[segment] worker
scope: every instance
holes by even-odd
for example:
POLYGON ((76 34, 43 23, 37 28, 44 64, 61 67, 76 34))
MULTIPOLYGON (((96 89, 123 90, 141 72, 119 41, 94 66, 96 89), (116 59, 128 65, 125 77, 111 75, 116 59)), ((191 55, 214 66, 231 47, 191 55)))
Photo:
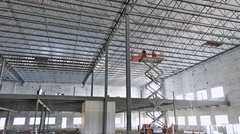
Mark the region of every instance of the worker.
POLYGON ((156 54, 154 50, 152 52, 152 58, 156 58, 156 54))
POLYGON ((55 134, 55 133, 52 129, 49 134, 55 134))
POLYGON ((142 51, 142 58, 146 57, 146 52, 144 48, 142 51))
POLYGON ((134 51, 132 49, 131 51, 130 54, 131 52, 131 57, 135 56, 134 55, 134 51))

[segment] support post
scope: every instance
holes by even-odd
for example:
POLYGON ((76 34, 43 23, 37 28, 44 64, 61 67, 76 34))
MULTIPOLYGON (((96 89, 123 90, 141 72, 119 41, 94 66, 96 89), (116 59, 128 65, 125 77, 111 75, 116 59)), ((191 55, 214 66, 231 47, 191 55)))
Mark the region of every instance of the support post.
POLYGON ((44 111, 43 124, 43 133, 45 134, 45 122, 47 111, 46 107, 44 111))
POLYGON ((104 108, 103 115, 104 113, 103 118, 103 134, 107 134, 107 105, 108 91, 108 46, 106 46, 105 51, 105 93, 104 104, 104 108))
POLYGON ((43 120, 43 115, 44 107, 42 106, 40 118, 40 122, 39 129, 38 133, 40 134, 41 132, 43 120))
POLYGON ((10 118, 11 112, 9 109, 7 116, 4 127, 4 133, 9 125, 10 118))
POLYGON ((94 71, 92 71, 92 75, 91 86, 91 97, 93 97, 93 85, 94 75, 94 71))
POLYGON ((126 96, 127 102, 126 100, 127 105, 126 103, 127 109, 127 134, 131 134, 132 129, 131 126, 131 79, 130 75, 131 77, 130 70, 130 31, 129 14, 129 5, 126 5, 125 18, 125 25, 126 47, 126 96))
POLYGON ((48 117, 47 126, 47 130, 49 130, 49 121, 50 115, 50 111, 48 111, 48 117))
POLYGON ((138 127, 139 130, 137 131, 141 131, 141 110, 139 108, 139 129, 138 127))
POLYGON ((36 122, 36 116, 37 116, 39 101, 38 103, 39 99, 39 96, 37 96, 36 107, 35 111, 35 115, 33 127, 32 133, 35 134, 36 122))
POLYGON ((123 114, 124 118, 124 129, 126 126, 126 112, 123 112, 124 116, 123 114))
POLYGON ((176 112, 175 103, 175 98, 174 91, 172 91, 173 97, 173 109, 174 113, 175 125, 179 124, 177 122, 176 112))
POLYGON ((74 86, 73 95, 74 97, 75 95, 75 88, 74 86))
POLYGON ((2 84, 2 79, 4 67, 5 63, 5 59, 2 58, 1 66, 0 75, 0 90, 1 92, 2 84))

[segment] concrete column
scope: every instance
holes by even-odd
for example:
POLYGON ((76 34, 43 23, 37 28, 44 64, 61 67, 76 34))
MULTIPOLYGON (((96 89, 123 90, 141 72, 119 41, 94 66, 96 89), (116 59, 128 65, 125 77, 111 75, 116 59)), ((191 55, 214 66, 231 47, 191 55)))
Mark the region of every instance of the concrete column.
POLYGON ((59 113, 55 115, 56 118, 55 123, 55 127, 60 128, 61 128, 62 124, 62 119, 63 115, 60 113, 59 113))
POLYGON ((75 92, 75 88, 74 86, 73 92, 73 96, 75 96, 76 90, 75 92))
POLYGON ((15 95, 16 91, 17 83, 14 83, 13 95, 14 93, 15 95))
MULTIPOLYGON (((103 130, 103 114, 104 110, 103 105, 103 101, 85 101, 82 105, 82 133, 89 134, 93 134, 98 133, 102 134, 103 130)), ((106 134, 110 134, 115 133, 115 102, 108 102, 107 113, 107 130, 106 134)))
POLYGON ((174 92, 172 92, 173 98, 173 109, 175 122, 175 125, 178 125, 178 122, 176 114, 175 101, 175 96, 174 92))
POLYGON ((75 116, 75 113, 72 113, 71 116, 66 116, 67 118, 67 127, 74 128, 76 126, 73 124, 73 120, 75 116))
POLYGON ((25 118, 26 116, 25 121, 25 127, 29 127, 30 128, 31 127, 29 123, 30 123, 30 113, 29 112, 25 114, 25 118))
POLYGON ((197 114, 198 115, 194 114, 196 115, 197 125, 197 129, 200 130, 201 130, 201 123, 200 118, 199 109, 196 109, 195 111, 197 114))
POLYGON ((143 97, 141 98, 146 98, 146 91, 145 87, 143 87, 142 92, 143 97))

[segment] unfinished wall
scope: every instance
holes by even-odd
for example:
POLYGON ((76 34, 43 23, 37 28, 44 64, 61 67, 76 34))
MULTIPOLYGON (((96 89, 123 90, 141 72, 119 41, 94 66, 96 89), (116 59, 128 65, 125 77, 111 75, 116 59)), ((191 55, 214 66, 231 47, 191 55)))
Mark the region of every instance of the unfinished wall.
MULTIPOLYGON (((195 67, 187 70, 177 75, 170 77, 165 80, 166 96, 170 98, 172 95, 170 91, 174 91, 176 95, 185 94, 193 91, 195 99, 197 98, 197 91, 201 90, 206 89, 208 94, 208 99, 210 100, 212 99, 211 95, 211 88, 217 87, 219 86, 223 86, 224 92, 227 96, 228 100, 232 103, 230 107, 226 106, 222 106, 209 108, 204 108, 189 110, 190 109, 184 110, 177 110, 177 116, 184 116, 187 124, 187 116, 193 115, 197 117, 198 126, 192 126, 186 125, 181 128, 188 129, 193 129, 197 130, 201 129, 200 125, 199 116, 204 115, 211 115, 211 119, 212 125, 216 125, 215 115, 228 115, 228 119, 230 124, 235 124, 239 123, 236 117, 240 116, 240 96, 239 98, 240 90, 240 49, 239 47, 223 54, 198 65, 195 67)), ((168 116, 173 116, 173 112, 168 110, 168 116)), ((221 99, 226 99, 224 98, 218 98, 221 99)))
MULTIPOLYGON (((132 119, 130 120, 132 120, 131 127, 132 125, 132 130, 137 130, 139 125, 140 125, 140 129, 142 128, 142 124, 148 124, 152 122, 152 119, 151 119, 147 116, 145 111, 139 110, 141 111, 137 110, 133 110, 131 115, 132 119), (139 115, 140 112, 140 116, 139 115), (140 118, 140 121, 139 119, 140 118)), ((115 124, 116 129, 126 129, 127 124, 126 113, 127 112, 123 112, 119 113, 116 113, 115 116, 116 117, 115 120, 116 121, 115 124)))
MULTIPOLYGON (((84 87, 83 88, 82 84, 77 84, 57 83, 44 83, 26 82, 25 81, 24 86, 20 86, 16 83, 14 82, 4 81, 3 84, 2 91, 1 89, 0 93, 21 94, 36 94, 39 88, 41 87, 42 90, 48 95, 54 95, 59 93, 62 94, 71 96, 75 95, 76 96, 91 96, 91 85, 87 85, 84 87)), ((108 95, 111 97, 126 97, 126 87, 124 86, 109 86, 108 89, 108 95)), ((94 85, 93 88, 93 96, 103 97, 105 88, 104 86, 96 85, 94 85)), ((131 90, 131 94, 132 98, 140 98, 141 96, 141 88, 137 87, 132 87, 131 90)))
MULTIPOLYGON (((12 111, 14 112, 10 112, 10 118, 9 122, 8 127, 7 129, 22 130, 27 130, 33 128, 33 124, 30 124, 30 118, 34 118, 35 116, 35 112, 16 112, 12 111), (14 125, 14 118, 20 118, 25 118, 25 122, 24 125, 14 125)), ((52 117, 55 118, 55 123, 53 124, 45 125, 45 129, 46 129, 48 125, 49 130, 50 129, 58 129, 62 128, 62 118, 65 117, 67 118, 67 124, 66 128, 74 128, 78 127, 78 128, 82 125, 80 124, 74 124, 73 122, 73 118, 77 117, 77 118, 81 117, 81 113, 79 112, 51 112, 49 116, 51 119, 52 117)), ((1 112, 0 117, 1 118, 7 118, 8 112, 1 112)), ((39 118, 41 117, 41 112, 38 112, 36 117, 39 118)), ((36 124, 36 128, 39 128, 39 124, 36 124)), ((47 116, 45 117, 48 117, 48 113, 47 116)), ((44 115, 44 112, 43 113, 44 115)), ((43 126, 42 127, 43 129, 43 126)))

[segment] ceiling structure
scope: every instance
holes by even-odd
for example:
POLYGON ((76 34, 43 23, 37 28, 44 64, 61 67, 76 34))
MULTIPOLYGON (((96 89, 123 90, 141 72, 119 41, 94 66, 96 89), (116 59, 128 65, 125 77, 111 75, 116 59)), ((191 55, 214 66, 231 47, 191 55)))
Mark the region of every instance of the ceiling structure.
MULTIPOLYGON (((144 48, 150 56, 152 50, 155 50, 157 54, 163 53, 164 59, 158 67, 162 69, 163 73, 162 78, 166 78, 205 61, 234 48, 239 46, 240 42, 239 27, 240 29, 240 2, 237 0, 197 0, 193 1, 183 0, 115 0, 114 1, 104 0, 93 1, 89 0, 1 0, 0 5, 0 58, 5 61, 5 66, 2 79, 6 81, 11 80, 21 83, 28 82, 76 83, 91 84, 91 75, 94 71, 94 84, 104 84, 105 68, 105 51, 108 46, 108 77, 109 85, 125 85, 126 77, 126 70, 125 15, 125 9, 126 5, 130 5, 130 49, 139 55, 144 48)), ((148 82, 144 73, 146 70, 146 64, 139 62, 131 62, 131 80, 133 86, 141 86, 148 82)))

